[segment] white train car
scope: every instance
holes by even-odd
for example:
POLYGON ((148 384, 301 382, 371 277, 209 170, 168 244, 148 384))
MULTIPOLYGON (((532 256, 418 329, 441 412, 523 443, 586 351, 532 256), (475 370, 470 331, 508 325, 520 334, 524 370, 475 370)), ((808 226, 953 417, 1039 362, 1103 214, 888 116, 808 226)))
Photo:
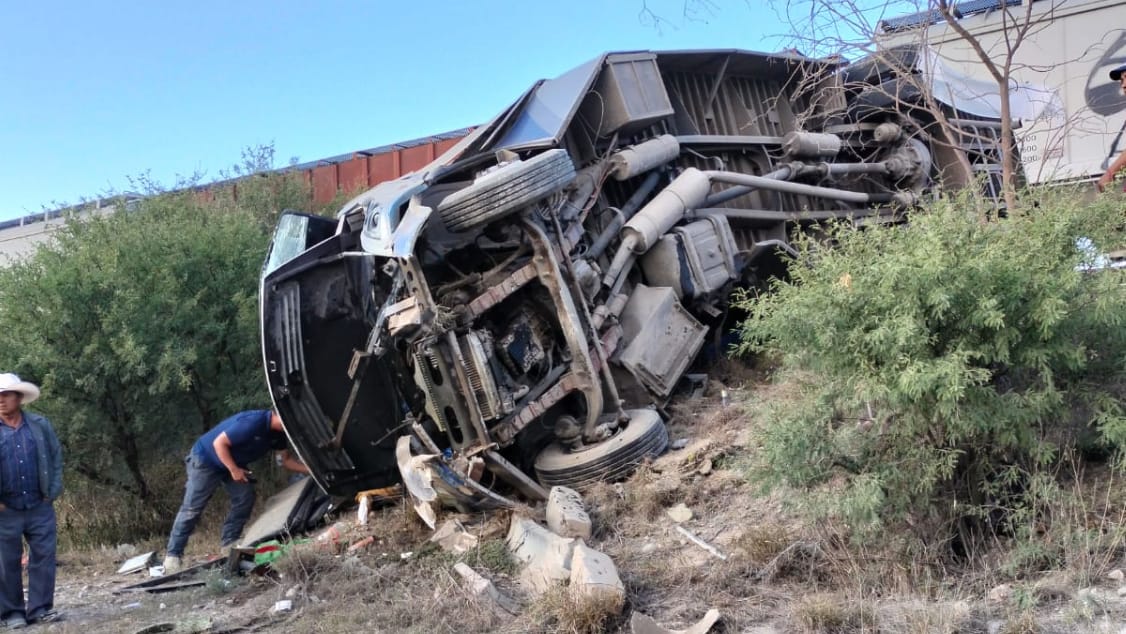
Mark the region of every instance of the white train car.
MULTIPOLYGON (((1126 63, 1126 2, 1119 0, 975 0, 954 5, 959 24, 969 31, 996 62, 1003 63, 1008 51, 1006 32, 1010 40, 1015 33, 1014 21, 1022 24, 1030 8, 1032 28, 1013 56, 1012 80, 1034 88, 1030 105, 1025 90, 1023 103, 1013 114, 1021 125, 1017 132, 1025 174, 1031 183, 1097 180, 1112 159, 1126 149, 1126 101, 1117 82, 1110 81, 1108 71, 1126 63)), ((967 40, 960 36, 936 11, 925 11, 879 22, 877 40, 880 46, 927 43, 944 68, 980 81, 981 86, 992 86, 992 95, 977 96, 987 111, 996 98, 996 83, 967 40)))

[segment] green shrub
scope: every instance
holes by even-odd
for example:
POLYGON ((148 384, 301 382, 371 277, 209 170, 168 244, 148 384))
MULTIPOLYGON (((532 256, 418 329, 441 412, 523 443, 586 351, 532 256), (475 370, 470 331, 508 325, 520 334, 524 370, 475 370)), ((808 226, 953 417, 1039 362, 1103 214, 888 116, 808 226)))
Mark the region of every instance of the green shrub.
POLYGON ((0 325, 8 334, 0 343, 0 367, 42 385, 44 397, 29 408, 49 416, 63 442, 67 488, 62 507, 76 510, 65 514, 64 540, 80 545, 166 532, 182 491, 182 459, 197 436, 237 410, 270 406, 262 377, 257 314, 258 277, 280 208, 310 208, 310 189, 298 172, 262 173, 272 160, 272 147, 249 149, 233 174, 243 179, 196 189, 194 179, 179 183, 170 191, 142 175, 132 182, 146 197, 135 201, 115 200, 118 211, 72 218, 27 257, 0 268, 0 325))
POLYGON ((820 240, 797 239, 798 258, 789 265, 789 279, 774 282, 767 293, 744 295, 738 302, 750 315, 741 326, 741 351, 767 353, 780 361, 779 377, 794 384, 792 398, 763 405, 762 475, 769 486, 781 484, 809 491, 813 509, 847 519, 854 528, 877 528, 887 521, 976 517, 980 524, 1010 521, 1012 509, 1026 507, 1030 480, 1064 450, 1079 445, 1118 451, 1126 442, 1126 419, 1120 406, 1126 355, 1126 296, 1122 271, 1080 271, 1080 266, 1093 257, 1076 247, 1082 237, 1105 249, 1122 246, 1123 198, 1110 195, 1085 203, 1077 191, 1026 191, 1020 208, 1001 221, 992 221, 988 202, 968 195, 936 201, 905 225, 857 228, 846 222, 825 226, 820 240))

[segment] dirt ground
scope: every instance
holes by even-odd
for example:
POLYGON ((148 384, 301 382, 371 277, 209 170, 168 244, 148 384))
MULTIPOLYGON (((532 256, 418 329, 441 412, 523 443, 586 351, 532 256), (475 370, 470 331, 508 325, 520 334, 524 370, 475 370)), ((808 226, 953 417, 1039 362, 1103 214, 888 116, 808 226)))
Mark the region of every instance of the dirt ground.
MULTIPOLYGON (((1103 580, 1081 586, 1070 571, 1053 571, 1025 585, 1003 587, 986 577, 954 583, 915 569, 877 550, 860 554, 836 547, 841 537, 830 529, 803 524, 787 513, 782 499, 763 495, 746 476, 746 465, 756 448, 752 423, 738 404, 748 391, 729 378, 729 406, 721 403, 719 385, 713 382, 706 397, 671 407, 670 433, 675 447, 624 482, 602 484, 583 495, 595 527, 589 545, 611 556, 626 587, 626 601, 619 614, 577 598, 561 589, 535 597, 516 581, 517 567, 502 545, 512 512, 470 515, 439 514, 439 521, 455 516, 480 540, 476 550, 453 556, 428 541, 432 533, 404 503, 375 510, 366 526, 356 526, 354 512, 346 514, 342 547, 372 535, 372 545, 348 554, 306 548, 278 563, 269 573, 226 579, 217 572, 202 573, 203 586, 165 593, 119 592, 124 586, 144 580, 143 572, 127 577, 114 573, 126 555, 111 549, 62 556, 56 604, 66 619, 29 630, 60 633, 135 632, 628 632, 635 611, 671 628, 687 628, 711 609, 718 609, 721 619, 710 631, 765 634, 791 632, 973 632, 1007 634, 1022 632, 1126 632, 1126 589, 1120 576, 1106 574, 1123 563, 1107 561, 1092 576, 1103 580), (461 560, 490 579, 511 602, 512 613, 467 589, 452 567, 461 560), (673 517, 669 510, 683 504, 691 514, 673 517), (277 601, 291 601, 290 610, 275 611, 277 601), (714 554, 688 537, 686 533, 715 549, 714 554)), ((543 521, 543 506, 517 511, 543 521)), ((207 560, 206 545, 196 544, 193 560, 207 560)))

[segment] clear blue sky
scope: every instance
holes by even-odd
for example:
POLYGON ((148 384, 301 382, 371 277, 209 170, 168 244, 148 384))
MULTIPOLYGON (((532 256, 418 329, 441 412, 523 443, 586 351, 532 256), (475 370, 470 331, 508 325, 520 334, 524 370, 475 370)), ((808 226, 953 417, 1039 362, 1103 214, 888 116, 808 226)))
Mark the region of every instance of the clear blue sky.
POLYGON ((761 0, 688 0, 697 15, 684 17, 685 0, 482 0, 334 1, 258 0, 171 2, 45 0, 41 2, 5 2, 0 10, 0 221, 129 187, 127 177, 149 170, 156 180, 170 184, 177 175, 203 171, 210 177, 237 162, 243 147, 273 143, 279 167, 293 157, 307 161, 482 123, 539 78, 552 77, 607 50, 701 48, 741 48, 764 51, 780 50, 787 25, 761 0), (657 25, 642 12, 645 6, 668 22, 657 25))

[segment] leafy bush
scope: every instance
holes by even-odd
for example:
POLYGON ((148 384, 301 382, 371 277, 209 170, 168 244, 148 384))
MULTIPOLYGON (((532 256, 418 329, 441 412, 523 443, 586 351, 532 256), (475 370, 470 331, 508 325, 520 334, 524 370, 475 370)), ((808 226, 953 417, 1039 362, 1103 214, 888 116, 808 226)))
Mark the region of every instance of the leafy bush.
MULTIPOLYGON (((299 174, 258 174, 228 185, 202 190, 190 186, 167 192, 143 177, 134 182, 151 195, 128 203, 119 199, 116 213, 96 213, 69 221, 32 255, 0 269, 0 326, 7 334, 0 343, 0 367, 43 385, 44 397, 30 408, 50 416, 62 440, 68 480, 78 474, 101 490, 127 494, 120 507, 142 499, 149 519, 154 512, 167 524, 180 494, 180 485, 165 486, 169 472, 162 463, 178 464, 193 438, 236 410, 270 405, 262 382, 257 331, 257 280, 278 209, 309 204, 309 191, 299 174)), ((119 515, 87 514, 100 537, 119 515)), ((147 534, 152 522, 137 520, 119 526, 126 537, 132 529, 147 534)), ((74 530, 80 530, 81 517, 72 514, 74 530)))
POLYGON ((1120 400, 1126 368, 1126 295, 1122 271, 1080 271, 1097 256, 1089 246, 1122 247, 1123 199, 1112 195, 1084 203, 1078 191, 1042 190, 1024 193, 1020 210, 993 222, 988 202, 968 195, 936 202, 906 225, 857 228, 845 222, 825 227, 820 241, 800 238, 787 280, 774 282, 769 293, 744 295, 739 302, 750 316, 741 324, 741 351, 767 353, 780 360, 780 377, 793 383, 792 398, 764 406, 762 473, 766 483, 807 489, 814 509, 846 519, 855 528, 877 528, 885 522, 906 519, 915 526, 972 515, 984 524, 1011 521, 1011 509, 1025 507, 1034 478, 1066 449, 1081 445, 1117 450, 1126 445, 1126 422, 1120 400))

